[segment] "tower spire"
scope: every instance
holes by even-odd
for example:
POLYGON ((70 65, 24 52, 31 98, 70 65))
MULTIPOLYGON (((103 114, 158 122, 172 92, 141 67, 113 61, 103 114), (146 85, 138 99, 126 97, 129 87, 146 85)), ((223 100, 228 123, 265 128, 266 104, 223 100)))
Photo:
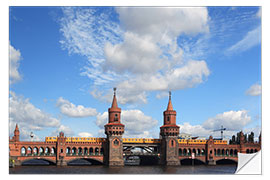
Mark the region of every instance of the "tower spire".
POLYGON ((167 108, 167 111, 173 111, 173 108, 171 100, 171 91, 169 91, 169 100, 167 108))
POLYGON ((114 94, 111 108, 118 108, 116 96, 116 87, 113 88, 114 94))

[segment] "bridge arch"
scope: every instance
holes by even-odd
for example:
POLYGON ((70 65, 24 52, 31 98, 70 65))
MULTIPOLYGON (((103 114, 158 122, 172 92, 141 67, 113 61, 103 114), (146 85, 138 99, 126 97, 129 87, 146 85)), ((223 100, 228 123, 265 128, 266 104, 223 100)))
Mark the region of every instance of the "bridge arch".
MULTIPOLYGON (((87 165, 91 165, 102 165, 103 163, 104 162, 98 159, 92 158, 73 158, 75 159, 70 159, 72 160, 67 161, 67 165, 79 165, 83 164, 78 161, 86 162, 88 162, 91 163, 87 165)), ((88 164, 84 164, 86 165, 88 164)))
POLYGON ((45 158, 29 158, 27 159, 26 159, 22 161, 21 160, 21 164, 22 166, 27 165, 56 165, 56 162, 52 160, 45 158), (47 164, 44 164, 44 162, 47 162, 47 164))
POLYGON ((217 165, 222 164, 237 164, 237 161, 233 159, 218 159, 220 160, 216 160, 216 163, 217 165))

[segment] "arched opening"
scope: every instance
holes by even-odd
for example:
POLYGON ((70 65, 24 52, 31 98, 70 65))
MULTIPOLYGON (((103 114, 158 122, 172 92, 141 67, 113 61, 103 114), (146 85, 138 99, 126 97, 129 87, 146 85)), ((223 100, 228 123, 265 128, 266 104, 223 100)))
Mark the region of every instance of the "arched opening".
POLYGON ((217 153, 217 150, 215 148, 214 150, 214 154, 216 157, 217 153))
POLYGON ((257 148, 256 150, 255 148, 255 153, 258 152, 257 148))
POLYGON ((89 155, 93 155, 93 148, 91 148, 93 147, 89 148, 89 155))
POLYGON ((42 147, 39 148, 39 153, 40 155, 44 155, 44 148, 42 147))
POLYGON ((233 150, 231 148, 230 152, 230 156, 233 156, 233 150))
POLYGON ((234 156, 237 156, 238 151, 236 150, 234 150, 234 156))
POLYGON ((174 147, 174 140, 171 140, 171 146, 174 147))
POLYGON ((254 153, 254 150, 252 149, 251 148, 250 153, 254 153))
POLYGON ((222 156, 226 155, 225 154, 225 150, 223 148, 222 150, 222 156))
POLYGON ((183 153, 185 157, 187 154, 187 149, 184 149, 183 153))
POLYGON ((38 148, 36 147, 33 148, 33 153, 35 156, 38 155, 38 148))
POLYGON ((103 155, 104 151, 104 149, 102 147, 100 150, 100 155, 103 155))
POLYGON ((202 150, 202 156, 206 155, 205 154, 205 150, 203 148, 202 150))
POLYGON ((191 149, 189 147, 188 152, 188 156, 191 156, 191 149))
POLYGON ((72 155, 76 155, 77 151, 77 150, 74 146, 72 149, 72 155))
POLYGON ((217 160, 216 163, 218 165, 229 164, 233 164, 237 165, 237 162, 233 160, 229 159, 220 159, 222 160, 217 160))
POLYGON ((204 162, 198 159, 183 159, 181 160, 180 161, 181 165, 201 165, 206 164, 204 162))
POLYGON ((248 154, 250 153, 248 148, 246 151, 247 155, 248 154))
POLYGON ((221 150, 219 148, 217 151, 217 155, 220 156, 221 154, 221 150))
POLYGON ((200 156, 201 154, 201 150, 199 149, 197 149, 197 155, 200 156))
POLYGON ((196 149, 193 149, 192 152, 195 156, 196 154, 196 149))
POLYGON ((182 156, 183 152, 182 154, 182 149, 179 149, 179 156, 182 156))
POLYGON ((53 146, 51 149, 51 154, 54 155, 56 154, 56 150, 53 146))
POLYGON ((99 155, 99 148, 95 148, 95 155, 99 155))
POLYGON ((84 156, 85 155, 88 155, 88 148, 85 147, 83 151, 84 156))
POLYGON ((29 147, 27 149, 27 155, 32 155, 32 149, 33 148, 29 147))
POLYGON ((68 147, 66 149, 66 155, 69 155, 67 156, 71 155, 71 149, 72 148, 68 147))
POLYGON ((47 147, 45 149, 45 155, 50 155, 50 149, 51 148, 47 147))
POLYGON ((229 156, 229 151, 230 150, 226 149, 226 156, 229 156))
POLYGON ((26 149, 27 148, 23 147, 21 149, 21 155, 24 156, 26 155, 26 149))
POLYGON ((82 148, 80 146, 78 149, 78 155, 82 155, 82 148))

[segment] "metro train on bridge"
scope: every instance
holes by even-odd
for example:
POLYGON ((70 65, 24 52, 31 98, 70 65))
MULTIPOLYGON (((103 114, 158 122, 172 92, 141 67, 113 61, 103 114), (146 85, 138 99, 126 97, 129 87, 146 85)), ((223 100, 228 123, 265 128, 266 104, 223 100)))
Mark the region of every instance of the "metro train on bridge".
MULTIPOLYGON (((75 142, 79 143, 86 142, 99 142, 101 143, 106 141, 106 138, 85 137, 84 137, 67 137, 66 140, 66 142, 75 142)), ((161 142, 161 139, 145 138, 123 138, 123 143, 143 143, 152 144, 150 143, 156 144, 161 142)), ((200 139, 195 139, 197 140, 189 139, 178 139, 178 143, 181 144, 206 144, 206 141, 208 140, 200 139)), ((46 137, 45 140, 45 142, 57 142, 57 137, 46 137)), ((228 144, 227 140, 214 140, 214 144, 228 144)))

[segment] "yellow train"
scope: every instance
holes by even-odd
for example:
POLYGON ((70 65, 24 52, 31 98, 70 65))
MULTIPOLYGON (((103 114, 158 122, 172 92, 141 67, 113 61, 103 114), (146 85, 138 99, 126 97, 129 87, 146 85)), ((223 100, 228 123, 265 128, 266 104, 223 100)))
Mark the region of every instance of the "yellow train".
MULTIPOLYGON (((105 138, 101 138, 87 137, 67 137, 66 140, 66 142, 105 142, 106 140, 105 138)), ((45 140, 45 142, 55 142, 57 141, 57 137, 46 137, 45 140)))
MULTIPOLYGON (((106 138, 101 138, 87 137, 67 137, 66 142, 105 142, 106 140, 106 138)), ((145 138, 123 138, 123 143, 160 143, 161 141, 161 139, 145 138)), ((192 140, 194 139, 178 139, 178 143, 181 144, 206 144, 207 140, 198 139, 192 140)), ((45 142, 55 142, 57 141, 57 137, 46 137, 45 140, 45 142)), ((227 140, 214 140, 214 144, 227 144, 227 140)))
MULTIPOLYGON (((178 143, 181 144, 206 144, 207 140, 198 139, 192 140, 194 139, 178 139, 178 143)), ((214 144, 227 144, 227 140, 214 140, 214 144)))
POLYGON ((123 143, 160 143, 160 139, 145 138, 123 138, 123 143))

